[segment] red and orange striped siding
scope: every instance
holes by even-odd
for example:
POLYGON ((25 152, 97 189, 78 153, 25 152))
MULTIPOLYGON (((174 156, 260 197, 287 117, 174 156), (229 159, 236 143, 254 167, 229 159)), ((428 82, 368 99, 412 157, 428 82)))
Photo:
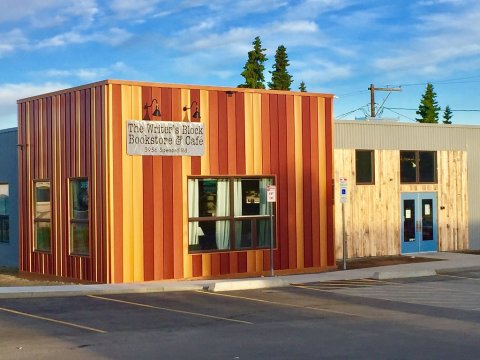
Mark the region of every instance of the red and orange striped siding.
POLYGON ((20 254, 20 271, 98 282, 119 282, 258 274, 270 269, 268 250, 258 250, 197 254, 188 254, 187 175, 275 175, 277 184, 277 248, 274 258, 275 269, 291 272, 325 269, 334 265, 332 170, 332 99, 331 95, 275 91, 170 85, 121 81, 105 81, 51 94, 20 100, 18 104, 19 124, 19 146, 20 254), (161 120, 190 121, 190 113, 181 110, 197 100, 206 132, 205 156, 200 157, 130 156, 126 154, 125 126, 128 119, 150 119, 143 106, 157 98, 162 115, 161 120), (90 189, 90 257, 70 256, 68 252, 68 179, 73 177, 88 177, 90 189), (46 179, 51 180, 52 208, 52 253, 33 252, 33 180, 46 179))

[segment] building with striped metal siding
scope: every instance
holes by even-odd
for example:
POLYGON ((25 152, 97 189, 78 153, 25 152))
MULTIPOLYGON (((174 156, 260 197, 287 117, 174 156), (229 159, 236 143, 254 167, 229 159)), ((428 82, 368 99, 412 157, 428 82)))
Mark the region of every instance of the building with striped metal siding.
POLYGON ((18 181, 17 158, 17 128, 0 130, 0 191, 0 266, 13 267, 18 267, 18 215, 17 187, 18 181))
MULTIPOLYGON (((402 212, 402 202, 405 195, 432 193, 436 199, 436 221, 438 240, 438 251, 470 249, 480 249, 480 126, 472 126, 374 121, 335 121, 334 153, 335 163, 335 185, 338 191, 339 177, 348 178, 349 200, 345 205, 346 221, 347 251, 349 257, 402 254, 402 241, 405 217, 410 215, 410 210, 402 212), (435 183, 413 184, 400 182, 400 152, 403 150, 435 152, 437 177, 435 183), (374 185, 356 185, 355 150, 374 150, 374 185)), ((340 206, 336 206, 336 258, 342 257, 342 222, 340 206)))
MULTIPOLYGON (((232 241, 232 249, 198 251, 189 242, 189 225, 195 217, 189 213, 189 179, 234 178, 273 178, 277 189, 274 264, 275 272, 290 273, 330 269, 334 267, 333 191, 331 185, 333 176, 332 95, 321 94, 164 84, 108 80, 18 101, 19 127, 19 142, 23 147, 19 157, 20 255, 20 271, 94 282, 114 283, 151 280, 230 276, 246 276, 268 273, 270 266, 270 250, 263 248, 242 248, 243 244, 232 241), (205 128, 205 153, 202 157, 172 156, 131 156, 126 154, 126 125, 128 120, 150 119, 151 110, 144 106, 152 103, 157 100, 162 115, 161 120, 182 121, 198 121, 185 108, 197 102, 205 128)), ((255 227, 260 238, 259 221, 252 219, 252 233, 255 227)))

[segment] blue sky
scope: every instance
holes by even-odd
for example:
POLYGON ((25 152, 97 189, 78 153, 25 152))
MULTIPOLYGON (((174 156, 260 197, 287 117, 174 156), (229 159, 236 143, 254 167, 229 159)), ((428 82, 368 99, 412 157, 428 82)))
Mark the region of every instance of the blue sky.
MULTIPOLYGON (((174 83, 227 86, 236 86, 244 81, 240 74, 255 36, 260 36, 267 51, 266 76, 268 81, 276 48, 280 45, 286 46, 291 65, 289 71, 293 77, 292 89, 296 91, 301 80, 305 81, 308 91, 335 93, 335 116, 347 119, 364 116, 370 102, 369 83, 377 87, 402 86, 402 92, 391 93, 386 101, 383 116, 413 122, 417 108, 427 82, 433 83, 439 104, 443 108, 448 104, 454 112, 452 121, 456 124, 480 125, 480 112, 454 110, 480 110, 480 2, 476 0, 297 0, 75 0, 0 0, 0 128, 16 127, 16 99, 109 78, 174 83)), ((376 92, 376 102, 381 105, 388 93, 376 92)))

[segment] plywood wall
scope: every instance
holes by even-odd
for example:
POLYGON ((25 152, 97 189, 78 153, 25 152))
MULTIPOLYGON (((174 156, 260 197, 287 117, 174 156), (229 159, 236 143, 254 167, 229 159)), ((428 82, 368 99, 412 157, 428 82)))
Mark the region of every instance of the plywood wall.
POLYGON ((341 258, 343 253, 341 204, 339 202, 339 177, 346 177, 348 181, 349 200, 345 207, 345 216, 347 243, 347 254, 348 258, 400 254, 400 196, 401 192, 437 192, 439 251, 464 249, 468 248, 468 223, 467 156, 465 151, 437 151, 438 184, 418 184, 400 185, 400 154, 398 150, 375 150, 375 185, 355 185, 355 149, 335 149, 334 153, 335 165, 335 229, 336 259, 341 258))

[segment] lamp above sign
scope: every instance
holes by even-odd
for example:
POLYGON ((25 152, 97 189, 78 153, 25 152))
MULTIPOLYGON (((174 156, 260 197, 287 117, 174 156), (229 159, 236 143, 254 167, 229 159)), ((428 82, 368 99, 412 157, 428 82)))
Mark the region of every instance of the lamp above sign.
POLYGON ((205 141, 204 124, 199 122, 152 121, 136 120, 128 120, 126 128, 127 155, 147 155, 170 156, 200 156, 204 155, 204 145, 205 141))

